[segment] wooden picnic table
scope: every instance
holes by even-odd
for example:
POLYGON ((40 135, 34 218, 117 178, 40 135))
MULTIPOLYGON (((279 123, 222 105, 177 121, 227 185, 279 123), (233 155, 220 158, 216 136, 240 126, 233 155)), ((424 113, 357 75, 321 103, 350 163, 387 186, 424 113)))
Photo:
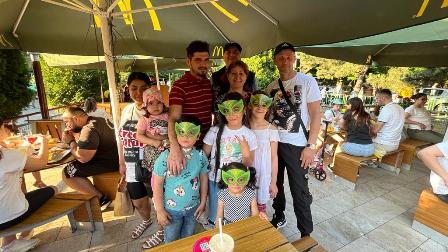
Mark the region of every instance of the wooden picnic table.
MULTIPOLYGON (((268 221, 260 219, 257 215, 232 224, 225 225, 223 228, 223 232, 230 235, 235 240, 235 245, 234 252, 243 251, 249 251, 253 252, 260 251, 274 251, 278 252, 297 251, 291 243, 275 228, 268 221)), ((203 232, 183 239, 150 249, 144 251, 152 252, 157 251, 192 251, 193 246, 197 240, 203 237, 216 235, 219 231, 216 227, 215 229, 203 232)))

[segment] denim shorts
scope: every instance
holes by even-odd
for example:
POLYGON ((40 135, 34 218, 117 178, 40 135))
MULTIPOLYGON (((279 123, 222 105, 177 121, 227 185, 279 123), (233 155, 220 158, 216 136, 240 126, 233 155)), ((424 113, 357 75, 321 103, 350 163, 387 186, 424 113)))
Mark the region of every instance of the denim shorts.
POLYGON ((196 219, 194 215, 195 212, 199 205, 188 209, 187 210, 175 211, 167 209, 166 210, 171 217, 170 223, 164 227, 164 240, 166 244, 173 241, 191 236, 194 234, 196 222, 196 219))
POLYGON ((375 148, 374 149, 374 144, 358 144, 349 142, 345 142, 341 145, 341 149, 343 152, 353 156, 368 157, 374 154, 375 148))

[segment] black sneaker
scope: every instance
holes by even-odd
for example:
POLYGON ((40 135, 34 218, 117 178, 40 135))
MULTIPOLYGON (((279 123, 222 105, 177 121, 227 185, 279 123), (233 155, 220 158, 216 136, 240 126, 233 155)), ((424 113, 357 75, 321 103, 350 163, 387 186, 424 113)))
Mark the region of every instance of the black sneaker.
POLYGON ((271 224, 276 228, 278 229, 286 226, 287 222, 285 217, 283 213, 281 214, 274 214, 272 220, 271 219, 271 224))
POLYGON ((106 196, 103 193, 103 195, 99 200, 100 205, 101 207, 101 211, 103 211, 110 205, 112 201, 106 196))

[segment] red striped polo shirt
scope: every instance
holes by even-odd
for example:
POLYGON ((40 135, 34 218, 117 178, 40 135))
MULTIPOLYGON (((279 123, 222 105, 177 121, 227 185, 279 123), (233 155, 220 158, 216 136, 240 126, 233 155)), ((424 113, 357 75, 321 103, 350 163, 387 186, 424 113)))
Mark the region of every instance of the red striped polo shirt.
POLYGON ((192 115, 198 118, 202 122, 201 131, 201 140, 211 126, 212 116, 212 93, 210 80, 206 79, 198 79, 188 72, 186 72, 181 78, 174 82, 169 95, 169 105, 182 105, 182 115, 192 115))

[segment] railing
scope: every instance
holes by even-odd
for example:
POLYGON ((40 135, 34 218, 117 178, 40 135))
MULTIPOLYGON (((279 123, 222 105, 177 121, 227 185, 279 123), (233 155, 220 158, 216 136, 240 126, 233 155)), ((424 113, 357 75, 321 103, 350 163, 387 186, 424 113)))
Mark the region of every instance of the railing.
MULTIPOLYGON (((333 99, 341 99, 344 104, 348 103, 347 102, 351 97, 350 95, 340 94, 339 95, 333 94, 327 94, 322 98, 322 102, 321 100, 323 106, 331 106, 331 103, 333 99)), ((364 96, 361 98, 364 102, 364 105, 367 107, 373 106, 375 103, 375 96, 364 96)))
MULTIPOLYGON (((15 121, 18 128, 19 132, 23 134, 27 134, 32 131, 31 126, 32 125, 28 122, 31 120, 37 120, 42 119, 41 112, 32 112, 34 113, 30 113, 11 118, 9 119, 15 121)), ((72 106, 81 105, 79 104, 70 104, 72 105, 67 105, 55 107, 49 109, 50 117, 50 119, 56 119, 60 118, 67 107, 72 106)))

